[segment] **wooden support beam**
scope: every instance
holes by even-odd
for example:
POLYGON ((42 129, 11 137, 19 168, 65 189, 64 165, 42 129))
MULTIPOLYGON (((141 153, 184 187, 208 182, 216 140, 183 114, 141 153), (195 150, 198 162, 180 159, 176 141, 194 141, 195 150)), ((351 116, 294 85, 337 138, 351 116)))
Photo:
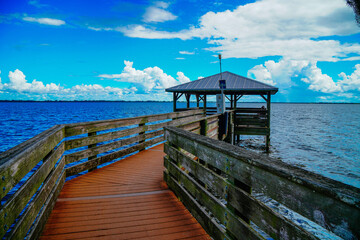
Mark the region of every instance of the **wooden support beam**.
POLYGON ((243 95, 239 95, 237 99, 235 100, 238 101, 241 97, 242 99, 243 95))
POLYGON ((267 103, 267 98, 263 95, 259 95, 264 99, 267 103))
MULTIPOLYGON (((143 131, 142 131, 137 135, 141 136, 145 134, 146 128, 145 123, 143 123, 139 124, 140 129, 142 127, 143 127, 143 131)), ((139 141, 138 143, 141 144, 145 142, 145 137, 144 139, 139 141)), ((144 148, 142 148, 138 151, 142 151, 145 150, 145 146, 144 148)))
POLYGON ((187 108, 190 108, 190 100, 191 94, 185 94, 186 99, 187 103, 187 108))
POLYGON ((270 113, 271 99, 271 95, 269 91, 267 94, 267 120, 268 134, 266 136, 266 152, 269 152, 270 144, 270 113))
MULTIPOLYGON (((97 132, 90 132, 89 134, 88 132, 88 137, 95 136, 97 135, 97 132)), ((97 143, 89 145, 88 144, 88 149, 89 149, 93 148, 97 146, 97 143)), ((97 158, 97 155, 92 156, 88 157, 88 160, 91 160, 97 158)), ((95 167, 88 170, 88 172, 90 172, 96 169, 97 169, 96 165, 95 167)))
POLYGON ((176 92, 173 92, 173 112, 176 112, 176 108, 177 94, 176 92))
POLYGON ((237 99, 238 101, 237 96, 235 93, 234 98, 234 104, 233 109, 236 109, 237 105, 237 99))
POLYGON ((207 108, 206 104, 207 106, 206 101, 206 95, 204 95, 203 98, 203 107, 206 115, 206 106, 207 108))
POLYGON ((178 93, 177 96, 177 100, 184 94, 182 93, 178 93))
POLYGON ((196 99, 198 109, 200 104, 199 103, 200 101, 199 96, 200 95, 196 94, 196 99))

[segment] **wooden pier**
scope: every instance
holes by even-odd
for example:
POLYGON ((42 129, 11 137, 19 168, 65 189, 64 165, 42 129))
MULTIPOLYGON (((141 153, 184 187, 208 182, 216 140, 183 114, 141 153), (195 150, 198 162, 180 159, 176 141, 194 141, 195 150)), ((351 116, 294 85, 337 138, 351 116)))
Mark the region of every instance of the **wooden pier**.
POLYGON ((66 182, 60 194, 43 232, 41 239, 159 239, 210 239, 199 223, 193 217, 172 192, 168 188, 162 177, 164 168, 163 163, 163 144, 150 149, 142 151, 123 160, 81 176, 66 182))
MULTIPOLYGON (((360 239, 360 189, 342 183, 290 165, 266 155, 252 152, 219 140, 225 137, 219 131, 221 123, 219 114, 206 116, 200 108, 186 111, 121 119, 58 125, 7 151, 0 154, 0 196, 1 200, 0 219, 0 238, 5 239, 169 239, 267 239, 321 239, 329 236, 333 239, 360 239), (266 196, 294 213, 302 215, 325 234, 314 233, 307 228, 258 199, 254 193, 266 196)), ((231 116, 229 120, 226 139, 232 139, 236 131, 231 116)))

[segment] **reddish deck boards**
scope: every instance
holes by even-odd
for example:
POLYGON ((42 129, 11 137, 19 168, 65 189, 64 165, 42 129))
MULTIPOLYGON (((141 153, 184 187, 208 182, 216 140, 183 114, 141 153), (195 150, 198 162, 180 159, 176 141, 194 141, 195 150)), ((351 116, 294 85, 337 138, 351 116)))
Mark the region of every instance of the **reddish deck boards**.
POLYGON ((41 239, 162 239, 211 239, 200 225, 170 190, 162 180, 163 172, 163 144, 150 149, 143 151, 111 165, 101 168, 69 181, 65 184, 47 223, 41 239))

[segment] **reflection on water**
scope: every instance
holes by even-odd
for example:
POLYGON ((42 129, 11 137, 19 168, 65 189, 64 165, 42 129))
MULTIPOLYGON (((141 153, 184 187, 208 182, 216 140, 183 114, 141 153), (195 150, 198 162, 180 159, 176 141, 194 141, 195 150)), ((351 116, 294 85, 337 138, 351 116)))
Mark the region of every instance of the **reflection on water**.
MULTIPOLYGON (((275 104, 271 106, 271 155, 289 163, 360 188, 360 104, 275 104)), ((136 102, 131 103, 117 102, 46 102, 42 103, 36 102, 0 102, 0 137, 1 141, 0 152, 4 151, 30 138, 56 124, 80 122, 109 119, 130 117, 168 112, 172 112, 172 103, 136 102)), ((263 138, 244 141, 242 144, 253 150, 263 145, 263 138)), ((244 104, 240 107, 258 107, 263 104, 244 104)), ((178 107, 185 107, 185 103, 180 103, 178 107)))

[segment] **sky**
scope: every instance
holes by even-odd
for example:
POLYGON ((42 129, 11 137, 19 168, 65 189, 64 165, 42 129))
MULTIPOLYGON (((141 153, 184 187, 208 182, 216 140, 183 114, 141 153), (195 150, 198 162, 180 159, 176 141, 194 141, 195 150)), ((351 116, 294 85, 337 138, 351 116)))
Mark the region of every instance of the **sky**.
MULTIPOLYGON (((166 88, 219 73, 218 54, 222 54, 222 69, 278 87, 280 91, 271 99, 275 102, 360 102, 360 26, 356 23, 353 11, 344 0, 260 0, 256 1, 244 0, 178 0, 166 1, 130 0, 99 0, 0 0, 0 100, 161 100, 172 100, 171 94, 164 92, 166 88)), ((257 101, 250 97, 249 101, 257 101)))

